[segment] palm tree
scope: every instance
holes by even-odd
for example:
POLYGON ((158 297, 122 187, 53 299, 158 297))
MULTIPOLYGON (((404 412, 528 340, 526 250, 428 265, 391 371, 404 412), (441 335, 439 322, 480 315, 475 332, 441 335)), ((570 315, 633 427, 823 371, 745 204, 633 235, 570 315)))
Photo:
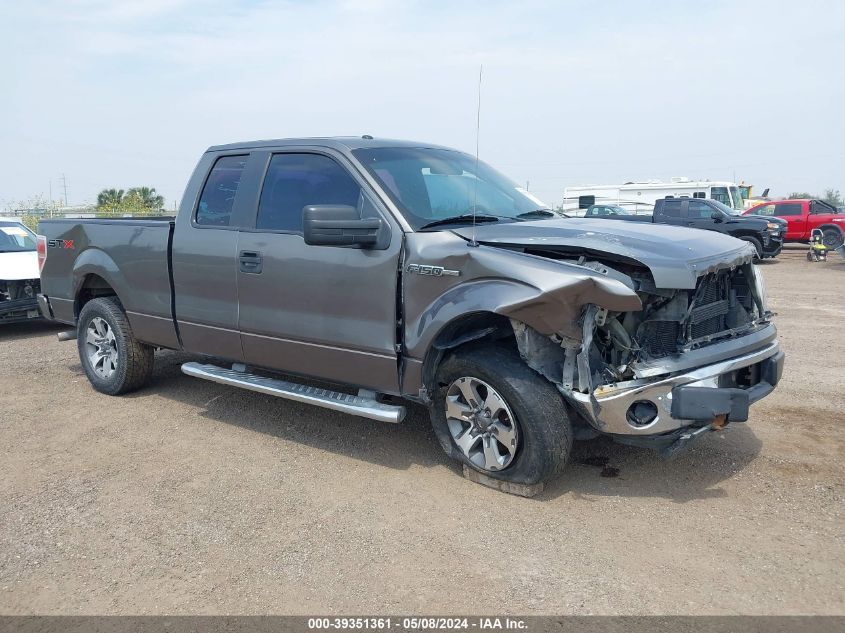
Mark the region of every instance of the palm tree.
POLYGON ((106 210, 114 210, 122 203, 124 196, 124 190, 111 188, 102 190, 97 197, 97 207, 106 210))
POLYGON ((143 205, 144 206, 152 210, 159 210, 163 208, 164 204, 164 197, 156 193, 155 188, 145 187, 135 187, 128 190, 127 196, 137 196, 143 205))

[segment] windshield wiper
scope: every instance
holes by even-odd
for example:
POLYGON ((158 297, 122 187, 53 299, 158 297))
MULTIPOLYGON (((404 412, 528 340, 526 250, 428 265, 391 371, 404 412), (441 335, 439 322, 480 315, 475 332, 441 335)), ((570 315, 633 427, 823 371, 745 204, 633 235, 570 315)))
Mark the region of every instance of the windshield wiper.
POLYGON ((421 230, 438 226, 462 223, 471 223, 474 217, 475 222, 498 222, 499 218, 493 215, 477 214, 462 214, 460 215, 438 219, 422 225, 418 230, 421 230))

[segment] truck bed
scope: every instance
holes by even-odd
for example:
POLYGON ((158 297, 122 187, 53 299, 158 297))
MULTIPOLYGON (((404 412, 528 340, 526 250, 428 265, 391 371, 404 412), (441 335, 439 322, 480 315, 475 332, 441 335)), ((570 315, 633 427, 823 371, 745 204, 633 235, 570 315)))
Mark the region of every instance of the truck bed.
POLYGON ((78 315, 74 300, 80 287, 95 295, 103 282, 116 290, 121 299, 134 332, 142 340, 166 347, 179 347, 173 316, 173 300, 170 252, 175 218, 166 216, 137 218, 55 219, 40 221, 38 233, 47 239, 47 257, 41 273, 42 287, 50 288, 49 303, 53 319, 73 325, 78 315))

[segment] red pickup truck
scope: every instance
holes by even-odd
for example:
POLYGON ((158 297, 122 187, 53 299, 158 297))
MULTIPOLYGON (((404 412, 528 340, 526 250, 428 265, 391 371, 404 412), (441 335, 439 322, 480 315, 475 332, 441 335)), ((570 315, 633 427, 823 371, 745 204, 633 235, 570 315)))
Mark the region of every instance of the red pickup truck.
POLYGON ((845 213, 838 212, 837 208, 821 200, 815 199, 788 199, 764 202, 753 207, 746 211, 744 215, 775 216, 780 217, 787 221, 787 231, 785 237, 785 242, 809 241, 813 229, 822 229, 824 244, 829 248, 833 249, 842 245, 845 240, 845 213))

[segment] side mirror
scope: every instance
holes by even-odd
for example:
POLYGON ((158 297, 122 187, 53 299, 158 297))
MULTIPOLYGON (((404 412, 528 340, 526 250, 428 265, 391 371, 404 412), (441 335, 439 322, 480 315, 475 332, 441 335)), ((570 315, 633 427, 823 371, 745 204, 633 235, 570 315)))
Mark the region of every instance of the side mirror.
POLYGON ((723 216, 721 212, 717 210, 713 210, 715 211, 712 211, 710 217, 717 222, 719 222, 723 221, 723 216))
POLYGON ((304 207, 303 212, 303 235, 305 243, 309 245, 338 246, 374 246, 378 241, 379 233, 383 224, 380 218, 360 218, 356 208, 348 205, 313 205, 304 207))

